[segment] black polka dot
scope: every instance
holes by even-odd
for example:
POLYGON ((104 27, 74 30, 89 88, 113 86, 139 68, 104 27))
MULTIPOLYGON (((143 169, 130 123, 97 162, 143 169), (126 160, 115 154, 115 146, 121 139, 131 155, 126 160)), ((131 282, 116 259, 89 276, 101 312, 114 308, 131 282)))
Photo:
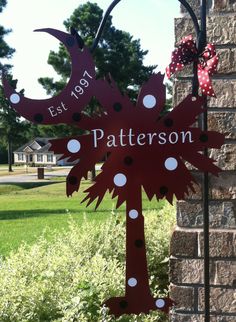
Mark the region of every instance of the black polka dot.
POLYGON ((70 47, 73 47, 75 43, 75 41, 74 37, 70 36, 72 37, 68 37, 66 40, 66 44, 70 47))
POLYGON ((72 185, 76 185, 78 183, 78 179, 74 176, 70 176, 69 178, 68 176, 68 183, 72 185))
POLYGON ((172 127, 174 123, 172 119, 168 118, 164 120, 164 123, 166 127, 172 127))
POLYGON ((132 157, 128 156, 124 158, 124 162, 126 166, 127 164, 129 166, 133 164, 133 160, 132 157))
POLYGON ((82 117, 81 118, 81 113, 75 113, 72 115, 72 119, 76 122, 79 122, 80 121, 82 117))
POLYGON ((35 114, 34 116, 34 120, 38 123, 42 123, 44 118, 42 114, 35 114))
POLYGON ((168 192, 168 188, 164 186, 160 187, 160 192, 162 195, 166 195, 168 192))
POLYGON ((145 245, 144 244, 143 240, 139 239, 135 241, 135 245, 137 248, 141 248, 145 245))
POLYGON ((113 106, 113 107, 116 112, 120 112, 122 109, 122 105, 119 103, 115 103, 113 106))
POLYGON ((200 138, 200 141, 204 143, 208 141, 208 135, 206 134, 201 134, 199 140, 200 138))
POLYGON ((126 309, 128 306, 128 302, 124 300, 120 302, 120 306, 122 309, 126 309))

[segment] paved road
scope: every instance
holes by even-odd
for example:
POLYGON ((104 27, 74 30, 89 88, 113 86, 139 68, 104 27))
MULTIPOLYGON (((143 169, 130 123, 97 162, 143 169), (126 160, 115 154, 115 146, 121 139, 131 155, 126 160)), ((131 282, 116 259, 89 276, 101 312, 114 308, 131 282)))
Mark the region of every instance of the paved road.
MULTIPOLYGON (((14 175, 0 176, 0 184, 3 183, 32 182, 45 182, 45 181, 50 179, 53 180, 53 177, 66 177, 68 174, 71 168, 72 167, 68 167, 58 170, 50 171, 45 169, 44 178, 46 178, 42 180, 37 178, 37 173, 34 174, 30 173, 20 174, 14 175)), ((97 164, 96 169, 96 170, 100 170, 101 166, 97 164)))
POLYGON ((70 168, 68 168, 66 169, 59 170, 53 171, 45 171, 44 178, 46 178, 42 180, 37 178, 37 173, 34 174, 30 173, 20 174, 14 175, 0 176, 0 184, 3 183, 8 183, 27 182, 43 182, 46 180, 53 179, 53 177, 57 177, 59 176, 66 177, 70 170, 70 168))

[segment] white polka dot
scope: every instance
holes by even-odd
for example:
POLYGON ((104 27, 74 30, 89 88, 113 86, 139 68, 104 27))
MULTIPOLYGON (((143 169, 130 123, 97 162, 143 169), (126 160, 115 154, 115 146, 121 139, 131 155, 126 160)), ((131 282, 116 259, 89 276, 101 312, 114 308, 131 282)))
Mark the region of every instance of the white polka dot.
POLYGON ((137 219, 139 214, 138 215, 138 211, 135 209, 133 209, 129 211, 129 217, 132 219, 137 219))
POLYGON ((79 141, 77 140, 73 139, 71 140, 67 143, 67 147, 68 151, 72 153, 76 153, 80 151, 81 147, 81 145, 79 141))
POLYGON ((165 301, 162 299, 158 299, 156 302, 156 307, 159 308, 163 308, 165 305, 165 301))
POLYGON ((125 175, 121 173, 117 173, 119 174, 115 175, 113 181, 116 186, 121 187, 125 186, 126 182, 127 184, 127 179, 125 175))
POLYGON ((18 104, 20 101, 20 96, 17 94, 12 94, 10 97, 10 99, 11 103, 16 104, 18 104))
POLYGON ((133 278, 130 278, 128 281, 128 285, 131 287, 135 287, 137 284, 137 279, 133 278))
POLYGON ((146 95, 143 99, 143 104, 146 108, 150 109, 155 107, 157 103, 157 102, 156 98, 152 95, 146 95))
POLYGON ((175 170, 178 166, 178 163, 176 159, 172 157, 171 157, 167 159, 166 158, 165 164, 165 168, 170 171, 171 171, 175 170))
POLYGON ((192 99, 192 101, 196 101, 197 99, 197 98, 193 96, 192 99))

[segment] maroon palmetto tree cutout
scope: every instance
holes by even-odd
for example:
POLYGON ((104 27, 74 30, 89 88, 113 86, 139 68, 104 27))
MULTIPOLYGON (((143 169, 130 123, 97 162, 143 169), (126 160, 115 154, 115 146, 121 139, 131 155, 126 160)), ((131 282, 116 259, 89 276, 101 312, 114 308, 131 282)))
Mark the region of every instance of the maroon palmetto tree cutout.
POLYGON ((70 172, 67 178, 67 195, 69 196, 79 189, 82 178, 86 178, 88 171, 92 170, 97 163, 108 156, 102 167, 102 171, 95 179, 95 183, 85 191, 87 195, 84 200, 89 204, 96 200, 96 208, 100 203, 108 189, 113 198, 117 197, 117 209, 124 201, 126 205, 126 281, 125 296, 108 299, 106 303, 113 315, 147 313, 151 310, 159 310, 168 312, 173 303, 170 298, 153 298, 149 288, 144 229, 144 218, 142 212, 142 188, 150 200, 155 197, 159 200, 165 198, 172 204, 173 198, 183 199, 190 190, 194 191, 193 185, 195 181, 185 164, 185 160, 201 171, 208 172, 217 175, 220 169, 213 164, 213 160, 203 155, 202 151, 206 148, 220 148, 224 141, 224 137, 220 134, 212 131, 203 132, 199 128, 193 127, 197 118, 203 111, 203 97, 188 96, 168 114, 161 117, 165 103, 165 87, 163 83, 164 76, 159 73, 153 74, 147 82, 142 86, 135 106, 126 95, 122 95, 111 78, 105 80, 95 79, 95 66, 88 50, 79 48, 75 36, 52 29, 42 29, 58 38, 67 47, 72 59, 72 72, 70 80, 65 89, 56 97, 45 100, 31 100, 15 92, 4 77, 3 82, 6 94, 13 108, 30 121, 43 124, 55 124, 59 123, 74 124, 87 131, 84 135, 61 139, 51 140, 51 150, 70 161, 80 160, 70 172), (104 109, 103 113, 96 117, 89 117, 82 111, 93 95, 104 109))

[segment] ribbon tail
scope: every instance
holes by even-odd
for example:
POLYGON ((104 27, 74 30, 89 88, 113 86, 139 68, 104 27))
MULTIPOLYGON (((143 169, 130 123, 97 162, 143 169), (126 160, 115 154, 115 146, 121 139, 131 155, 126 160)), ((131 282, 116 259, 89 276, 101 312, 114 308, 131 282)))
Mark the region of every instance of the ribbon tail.
POLYGON ((206 69, 198 68, 198 77, 199 85, 201 89, 203 95, 214 97, 216 97, 215 93, 213 89, 212 83, 210 78, 209 73, 206 69))
POLYGON ((216 54, 215 56, 208 60, 207 63, 207 67, 206 67, 210 75, 212 75, 217 72, 217 68, 219 60, 218 56, 216 54))
POLYGON ((171 76, 172 75, 170 71, 170 67, 171 63, 167 68, 166 66, 166 75, 169 80, 171 76))

